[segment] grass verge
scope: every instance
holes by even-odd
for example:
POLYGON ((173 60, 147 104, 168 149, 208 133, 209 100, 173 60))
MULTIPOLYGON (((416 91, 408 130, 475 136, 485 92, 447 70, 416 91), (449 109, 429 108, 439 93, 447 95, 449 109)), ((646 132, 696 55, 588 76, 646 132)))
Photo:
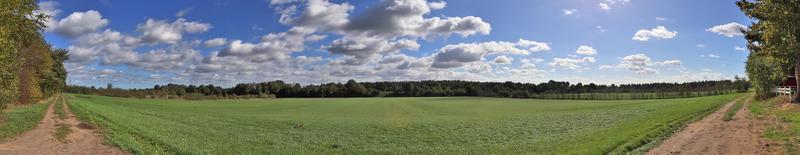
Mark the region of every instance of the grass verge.
POLYGON ((752 103, 747 107, 755 118, 768 123, 766 128, 762 136, 770 140, 783 142, 785 150, 784 154, 796 154, 800 153, 798 150, 798 144, 800 144, 800 105, 788 103, 788 96, 781 96, 765 100, 757 101, 752 103))
POLYGON ((35 104, 13 107, 5 110, 4 112, 0 113, 1 116, 4 121, 0 122, 0 142, 7 140, 13 137, 22 132, 30 130, 36 127, 43 118, 49 104, 53 102, 54 98, 35 104))

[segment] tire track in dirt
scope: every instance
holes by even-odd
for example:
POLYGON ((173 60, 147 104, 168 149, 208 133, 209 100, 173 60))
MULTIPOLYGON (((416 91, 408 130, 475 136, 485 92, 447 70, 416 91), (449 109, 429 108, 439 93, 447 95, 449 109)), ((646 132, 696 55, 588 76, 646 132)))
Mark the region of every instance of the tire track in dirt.
POLYGON ((728 103, 710 115, 699 121, 689 124, 688 126, 665 141, 658 147, 648 152, 649 155, 678 154, 781 154, 782 149, 761 137, 764 127, 756 120, 748 116, 750 112, 748 107, 753 97, 748 98, 744 103, 743 108, 739 109, 736 113, 733 120, 727 121, 722 120, 726 111, 734 106, 737 101, 743 99, 743 97, 728 103))
POLYGON ((49 106, 45 114, 44 118, 37 127, 32 130, 25 132, 6 142, 0 145, 0 154, 7 155, 29 155, 49 154, 72 155, 99 154, 122 155, 127 154, 116 147, 104 145, 102 136, 94 131, 91 126, 81 123, 69 110, 64 96, 59 96, 54 103, 49 106), (68 125, 71 131, 66 137, 64 142, 57 140, 54 135, 60 123, 68 125), (64 110, 66 114, 67 118, 62 120, 55 114, 55 110, 64 110), (55 109, 55 104, 64 103, 63 109, 55 109), (60 98, 61 102, 57 102, 60 98))

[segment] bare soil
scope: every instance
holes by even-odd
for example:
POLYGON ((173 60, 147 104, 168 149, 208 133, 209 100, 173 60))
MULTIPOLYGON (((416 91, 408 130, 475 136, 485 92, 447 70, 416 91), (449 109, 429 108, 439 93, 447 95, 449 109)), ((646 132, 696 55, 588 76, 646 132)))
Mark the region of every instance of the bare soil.
MULTIPOLYGON (((0 154, 5 155, 30 155, 49 154, 72 155, 99 154, 122 155, 127 154, 117 148, 103 144, 103 137, 90 128, 85 128, 86 125, 81 123, 69 110, 65 105, 63 109, 55 109, 54 105, 59 103, 58 101, 54 104, 50 105, 45 114, 44 118, 35 129, 23 133, 11 140, 0 145, 0 154), (59 124, 67 124, 71 131, 63 143, 54 136, 59 124), (55 114, 55 110, 65 110, 67 118, 62 120, 55 114)), ((59 102, 66 102, 62 95, 59 102)))
POLYGON ((665 141, 658 147, 647 153, 652 155, 675 154, 715 154, 724 155, 755 154, 782 154, 782 149, 779 142, 770 142, 762 137, 765 126, 762 122, 750 117, 750 112, 748 107, 753 97, 746 99, 743 107, 737 111, 732 120, 728 121, 723 120, 726 111, 734 106, 737 101, 732 101, 713 113, 699 121, 690 124, 681 131, 675 134, 669 139, 665 141))

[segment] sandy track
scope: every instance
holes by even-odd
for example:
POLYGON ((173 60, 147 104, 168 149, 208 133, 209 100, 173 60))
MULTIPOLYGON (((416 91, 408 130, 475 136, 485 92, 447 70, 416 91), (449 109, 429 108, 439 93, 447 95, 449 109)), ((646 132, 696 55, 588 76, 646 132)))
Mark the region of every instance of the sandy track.
MULTIPOLYGON (((76 119, 74 115, 68 110, 67 105, 63 106, 66 113, 67 118, 63 120, 58 117, 55 113, 54 104, 51 104, 48 109, 43 119, 36 128, 30 131, 24 132, 13 139, 0 145, 0 154, 5 155, 14 155, 18 154, 23 155, 34 154, 32 155, 47 154, 76 155, 95 154, 104 154, 121 155, 126 153, 117 148, 109 146, 103 144, 102 136, 94 132, 93 130, 82 125, 79 127, 80 121, 76 119), (67 136, 65 142, 61 142, 53 136, 60 123, 67 124, 72 132, 67 136)), ((57 99, 56 103, 66 102, 62 95, 57 99)))
MULTIPOLYGON (((733 120, 724 122, 723 118, 727 110, 735 105, 736 100, 726 104, 721 108, 710 115, 697 122, 691 123, 684 129, 667 140, 658 147, 647 153, 652 155, 673 154, 715 154, 728 155, 751 154, 781 154, 781 149, 761 137, 763 131, 763 127, 758 121, 748 117, 749 113, 747 106, 753 98, 748 98, 745 102, 743 108, 736 112, 733 120)), ((742 98, 736 99, 741 100, 742 98)))

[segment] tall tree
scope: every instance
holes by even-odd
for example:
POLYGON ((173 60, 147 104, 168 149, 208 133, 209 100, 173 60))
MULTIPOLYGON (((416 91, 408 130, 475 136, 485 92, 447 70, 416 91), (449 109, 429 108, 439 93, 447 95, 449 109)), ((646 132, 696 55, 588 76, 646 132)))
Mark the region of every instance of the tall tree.
POLYGON ((43 28, 45 19, 48 17, 42 13, 37 13, 38 7, 35 0, 2 0, 0 3, 0 83, 3 87, 0 87, 0 108, 5 107, 5 104, 17 99, 19 92, 19 80, 17 75, 19 68, 20 50, 30 45, 32 41, 40 37, 39 31, 43 28))
MULTIPOLYGON (((769 72, 769 70, 759 70, 755 73, 748 73, 749 75, 760 74, 774 75, 772 76, 751 76, 750 79, 757 81, 769 81, 763 78, 784 75, 794 74, 798 83, 800 83, 800 0, 757 0, 753 1, 741 0, 736 3, 745 14, 756 21, 750 27, 750 31, 744 33, 748 42, 748 46, 752 55, 763 58, 749 58, 747 65, 763 65, 763 63, 773 63, 776 72, 769 72), (751 61, 749 60, 764 59, 757 61, 751 61)), ((795 101, 800 101, 800 93, 798 93, 795 101)), ((755 87, 770 87, 761 85, 755 87)), ((758 85, 767 83, 753 83, 758 85)), ((748 70, 752 72, 757 70, 748 70)))

